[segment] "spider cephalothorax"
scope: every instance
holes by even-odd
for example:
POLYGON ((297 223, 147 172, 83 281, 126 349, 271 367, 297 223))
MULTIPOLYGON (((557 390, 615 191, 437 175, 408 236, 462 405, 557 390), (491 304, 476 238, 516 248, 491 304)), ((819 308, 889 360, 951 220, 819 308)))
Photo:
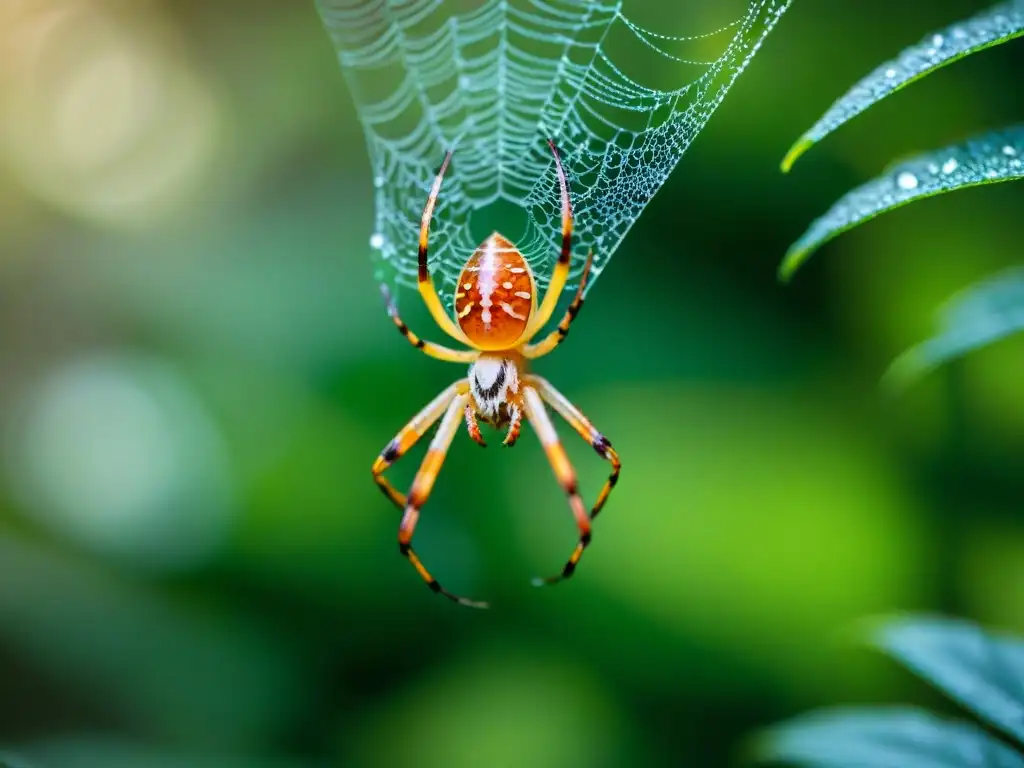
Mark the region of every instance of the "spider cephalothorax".
MULTIPOLYGON (((512 425, 516 428, 521 417, 522 407, 522 398, 520 389, 519 370, 521 363, 509 358, 486 356, 482 357, 471 365, 468 378, 470 383, 475 414, 481 420, 497 429, 512 425)), ((510 442, 507 437, 506 444, 510 442)))
POLYGON ((592 252, 588 258, 574 299, 558 327, 536 344, 530 341, 551 318, 567 279, 570 265, 573 218, 567 183, 555 145, 551 142, 562 197, 562 247, 545 297, 538 307, 536 282, 528 261, 509 240, 495 231, 471 256, 460 274, 455 293, 455 320, 445 312, 428 271, 427 258, 429 226, 443 176, 452 156, 449 151, 438 173, 422 216, 419 249, 419 292, 441 330, 470 349, 458 350, 423 341, 409 330, 400 317, 386 287, 382 286, 390 316, 401 333, 417 348, 436 359, 470 364, 468 375, 449 386, 417 414, 382 451, 373 465, 373 477, 387 496, 404 512, 398 535, 400 549, 432 589, 461 604, 486 608, 486 604, 462 598, 442 588, 424 567, 410 544, 421 510, 430 493, 460 421, 464 420, 471 438, 485 446, 478 421, 506 431, 503 443, 509 447, 517 441, 524 415, 535 429, 559 483, 566 493, 579 530, 578 544, 558 576, 534 581, 545 585, 570 577, 591 538, 591 521, 600 511, 617 481, 621 464, 610 443, 573 404, 544 379, 527 372, 526 362, 551 352, 566 336, 583 303, 583 294, 592 263, 592 252), (592 509, 588 513, 578 492, 576 475, 545 408, 545 401, 613 467, 592 509), (396 490, 382 473, 407 452, 439 418, 440 424, 407 497, 396 490))

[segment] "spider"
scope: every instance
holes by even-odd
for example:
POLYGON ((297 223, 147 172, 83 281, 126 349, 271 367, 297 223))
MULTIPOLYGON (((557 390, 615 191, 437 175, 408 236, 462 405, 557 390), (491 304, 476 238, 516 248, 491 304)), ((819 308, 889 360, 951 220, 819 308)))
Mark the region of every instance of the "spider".
POLYGON ((427 266, 429 226, 445 172, 453 155, 449 150, 436 177, 422 215, 418 251, 418 291, 441 330, 470 349, 453 349, 420 339, 403 322, 386 286, 381 287, 390 318, 409 343, 429 356, 444 361, 469 364, 468 376, 452 383, 411 419, 380 453, 372 467, 373 478, 384 493, 403 513, 398 533, 399 552, 408 559, 431 590, 465 606, 485 608, 489 605, 448 592, 427 570, 411 546, 415 528, 461 420, 465 422, 470 437, 481 446, 486 446, 479 427, 480 420, 506 433, 502 444, 512 447, 518 439, 524 414, 536 431, 556 478, 566 495, 579 532, 578 542, 559 575, 533 581, 535 585, 554 584, 571 576, 591 538, 591 522, 602 509, 619 476, 621 462, 611 444, 572 403, 544 378, 527 372, 527 362, 552 352, 564 339, 584 302, 583 293, 592 266, 593 250, 588 256, 575 297, 557 328, 537 343, 529 343, 551 318, 568 277, 574 217, 566 178, 554 141, 547 140, 554 157, 561 195, 562 244, 548 290, 538 308, 535 281, 530 265, 517 248, 501 234, 494 232, 475 250, 462 269, 455 292, 455 319, 445 313, 427 266), (589 514, 578 492, 577 477, 546 410, 545 401, 611 466, 611 472, 589 514), (411 449, 439 418, 440 424, 406 497, 396 490, 383 473, 411 449))

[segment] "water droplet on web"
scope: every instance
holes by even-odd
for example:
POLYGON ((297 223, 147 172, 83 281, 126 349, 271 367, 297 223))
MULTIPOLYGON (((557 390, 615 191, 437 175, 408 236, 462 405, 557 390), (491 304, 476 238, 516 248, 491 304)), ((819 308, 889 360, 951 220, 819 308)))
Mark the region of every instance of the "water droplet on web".
POLYGON ((998 176, 998 172, 994 169, 991 169, 986 172, 986 178, 990 179, 994 179, 998 176))
POLYGON ((953 29, 953 36, 958 39, 962 39, 968 36, 966 30, 958 26, 953 29))
POLYGON ((912 172, 904 171, 899 173, 896 180, 899 187, 905 190, 912 190, 918 187, 918 179, 912 172))
POLYGON ((467 75, 461 75, 458 80, 460 88, 464 89, 468 89, 471 83, 471 78, 467 75))
POLYGON ((932 162, 928 166, 929 173, 933 174, 937 174, 939 170, 939 166, 936 163, 932 162))
POLYGON ((942 169, 943 174, 949 174, 953 172, 957 169, 958 165, 958 161, 954 158, 950 158, 943 164, 942 169))
POLYGON ((941 47, 944 42, 944 37, 940 34, 935 34, 932 39, 932 45, 936 48, 941 47))
POLYGON ((894 68, 887 69, 885 74, 887 78, 895 78, 897 74, 897 70, 894 68))
POLYGON ((384 243, 384 237, 381 233, 377 232, 370 237, 370 245, 374 250, 379 250, 383 247, 384 243))
POLYGON ((1011 145, 1005 145, 1002 150, 1003 154, 1007 156, 1013 157, 1017 154, 1017 150, 1011 145))
POLYGON ((385 179, 383 175, 376 175, 373 181, 374 187, 379 188, 383 187, 385 183, 385 179))

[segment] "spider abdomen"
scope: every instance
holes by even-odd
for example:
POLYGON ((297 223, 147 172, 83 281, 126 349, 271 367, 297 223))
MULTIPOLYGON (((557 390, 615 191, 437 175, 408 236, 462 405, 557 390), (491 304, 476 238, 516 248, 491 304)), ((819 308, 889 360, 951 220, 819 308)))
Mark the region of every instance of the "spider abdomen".
POLYGON ((499 350, 512 348, 523 335, 536 308, 535 282, 529 265, 517 248, 505 237, 495 232, 474 252, 461 272, 455 294, 455 309, 457 322, 465 335, 474 345, 483 350, 499 350))

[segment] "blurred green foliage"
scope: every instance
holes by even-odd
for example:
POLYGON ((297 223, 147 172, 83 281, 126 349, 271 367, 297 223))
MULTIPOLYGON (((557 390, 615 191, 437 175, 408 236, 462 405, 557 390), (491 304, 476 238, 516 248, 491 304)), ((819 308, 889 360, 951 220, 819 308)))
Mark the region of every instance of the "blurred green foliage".
MULTIPOLYGON (((26 1, 0 8, 0 317, 3 484, 0 488, 0 746, 27 765, 126 768, 359 765, 725 765, 743 733, 816 704, 899 697, 909 680, 876 660, 839 654, 831 641, 849 620, 880 611, 930 608, 1024 629, 1018 593, 1002 587, 1024 547, 1018 509, 1024 405, 1016 385, 1024 356, 1019 338, 990 347, 927 379, 895 405, 877 399, 877 374, 895 354, 930 331, 933 308, 961 286, 1014 262, 1019 189, 1000 184, 907 207, 837 239, 792 287, 777 286, 774 265, 809 220, 881 162, 1020 119, 1020 46, 1004 46, 940 72, 862 117, 802 161, 801 174, 779 175, 778 157, 844 86, 927 28, 937 28, 984 6, 962 0, 909 5, 851 0, 795 3, 613 259, 567 343, 539 367, 613 439, 625 469, 575 580, 548 591, 531 589, 528 578, 557 569, 574 541, 574 527, 539 447, 528 434, 513 451, 477 448, 460 434, 421 521, 417 548, 446 585, 494 601, 490 613, 466 612, 433 597, 394 550, 398 516, 370 481, 369 463, 405 421, 460 371, 417 354, 395 334, 380 304, 368 257, 372 186, 358 125, 312 3, 26 1)), ((607 467, 563 430, 587 496, 596 493, 607 467)), ((404 300, 406 321, 432 339, 426 311, 404 300)), ((394 469, 399 487, 410 481, 419 451, 394 469)))
MULTIPOLYGON (((989 724, 998 733, 991 735, 971 723, 943 718, 922 709, 889 706, 833 708, 814 712, 774 727, 754 740, 757 759, 824 768, 906 766, 964 768, 981 765, 1018 766, 1024 757, 1017 749, 1024 739, 1019 717, 1024 700, 1019 684, 1024 644, 1018 637, 989 633, 971 622, 924 617, 894 618, 870 627, 866 640, 901 662, 989 724)), ((790 247, 780 268, 780 276, 787 280, 814 250, 839 234, 896 208, 934 195, 1021 177, 1022 129, 1018 126, 973 137, 964 143, 929 152, 890 167, 882 175, 843 196, 790 247)), ((783 171, 808 147, 855 115, 873 107, 896 90, 964 56, 1019 37, 1024 27, 1024 4, 1013 0, 925 37, 873 71, 846 92, 792 149, 783 161, 783 171)), ((973 285, 947 302, 937 334, 896 357, 882 381, 896 393, 928 371, 1019 332, 1024 321, 1020 266, 973 285)), ((1017 564, 1002 563, 1008 583, 1019 581, 1017 564)), ((991 546, 980 559, 996 561, 1001 553, 991 546)), ((988 583, 989 594, 1005 592, 1000 583, 988 583)))

